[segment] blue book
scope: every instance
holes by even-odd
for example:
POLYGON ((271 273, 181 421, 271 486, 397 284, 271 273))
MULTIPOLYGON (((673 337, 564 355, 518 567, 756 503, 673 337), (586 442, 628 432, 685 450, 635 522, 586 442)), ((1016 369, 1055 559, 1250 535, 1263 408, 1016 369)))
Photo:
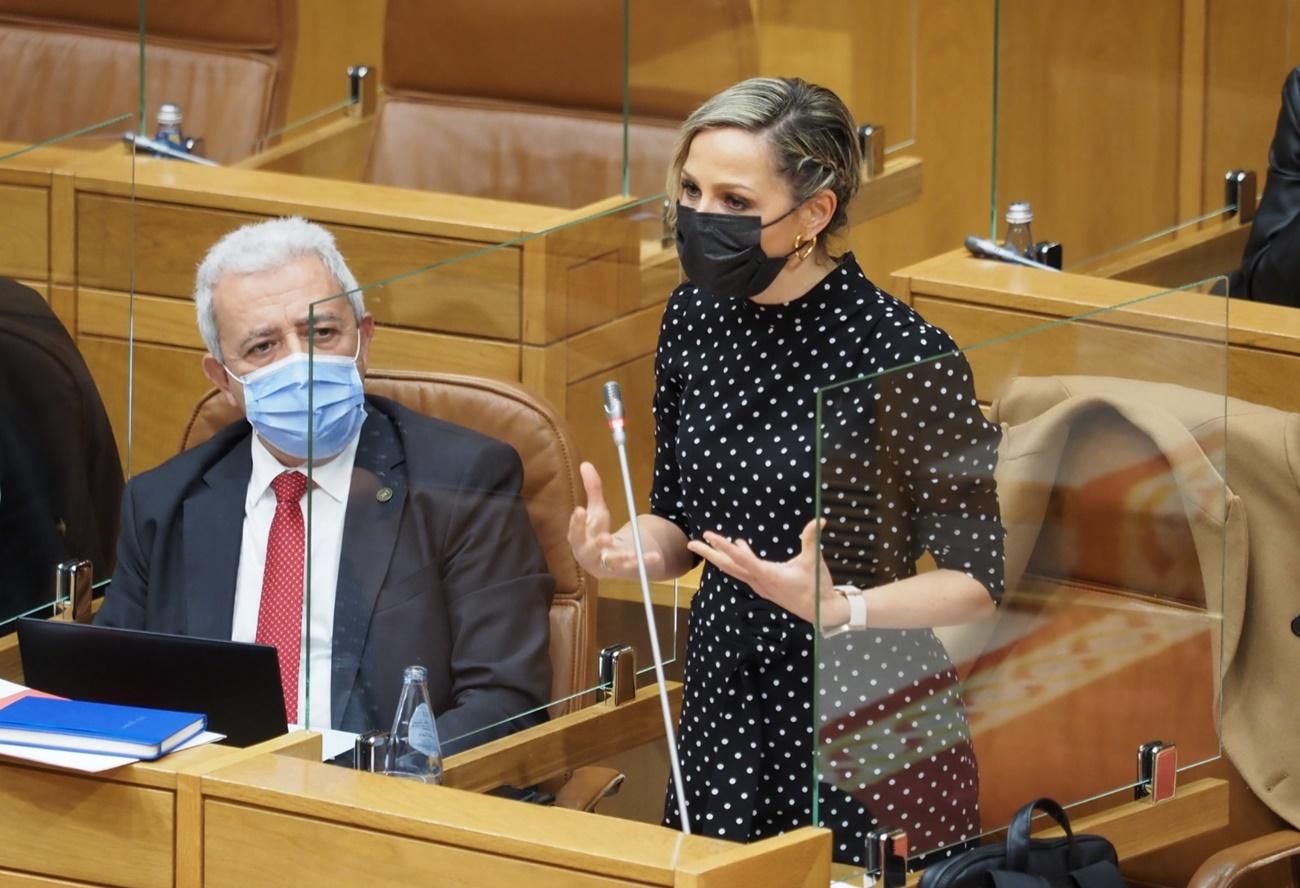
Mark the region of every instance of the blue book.
POLYGON ((125 756, 146 760, 158 758, 202 732, 206 727, 206 716, 198 714, 30 696, 22 698, 0 709, 0 743, 6 743, 67 751, 125 756))

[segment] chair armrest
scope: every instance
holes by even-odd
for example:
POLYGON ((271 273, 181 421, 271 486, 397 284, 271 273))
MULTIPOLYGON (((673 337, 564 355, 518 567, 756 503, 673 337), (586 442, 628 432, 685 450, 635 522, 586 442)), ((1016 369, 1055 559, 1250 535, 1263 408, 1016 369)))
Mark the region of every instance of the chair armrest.
POLYGON ((1188 888, 1226 888, 1236 882, 1244 874, 1300 853, 1300 831, 1286 830, 1261 836, 1224 849, 1210 857, 1196 870, 1188 884, 1188 888))
POLYGON ((569 777, 555 793, 555 805, 559 807, 590 812, 594 810, 601 800, 617 793, 625 779, 625 775, 613 768, 597 766, 586 766, 575 769, 569 777))

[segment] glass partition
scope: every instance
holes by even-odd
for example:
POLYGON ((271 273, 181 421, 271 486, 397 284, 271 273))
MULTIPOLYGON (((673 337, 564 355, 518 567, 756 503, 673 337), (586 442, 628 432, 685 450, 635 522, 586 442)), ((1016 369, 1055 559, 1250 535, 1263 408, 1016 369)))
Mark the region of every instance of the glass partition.
MULTIPOLYGON (((919 4, 913 0, 832 0, 815 4, 737 0, 703 4, 682 2, 664 3, 631 0, 629 14, 627 148, 627 193, 638 198, 662 193, 672 159, 672 148, 681 122, 708 98, 745 79, 758 76, 796 76, 833 90, 845 103, 860 126, 871 126, 882 160, 916 146, 918 113, 918 66, 919 4)), ((647 222, 646 243, 662 238, 671 245, 672 230, 647 222)), ((864 244, 871 240, 865 231, 859 233, 864 244)))
POLYGON ((812 821, 835 830, 835 860, 860 874, 868 829, 906 830, 913 867, 927 865, 999 830, 1026 801, 1045 795, 1071 806, 1107 795, 1132 799, 1138 747, 1153 740, 1176 745, 1180 770, 1219 757, 1220 677, 1237 639, 1225 633, 1225 610, 1240 605, 1244 580, 1244 515, 1226 486, 1226 306, 1189 290, 1153 292, 1132 301, 957 348, 941 331, 892 320, 887 310, 863 337, 880 351, 875 372, 818 389, 814 511, 826 521, 819 543, 829 577, 818 575, 814 691, 816 749, 809 798, 812 821))
MULTIPOLYGON (((635 648, 639 684, 654 682, 654 665, 640 584, 625 562, 623 578, 594 581, 576 562, 567 539, 574 508, 588 500, 578 463, 589 460, 600 477, 611 533, 628 520, 619 462, 604 416, 602 388, 610 380, 623 387, 630 480, 641 512, 647 511, 654 447, 653 354, 663 301, 676 283, 676 267, 643 257, 640 230, 658 201, 623 201, 602 213, 556 215, 556 223, 497 245, 463 251, 434 249, 431 262, 407 269, 358 260, 353 268, 365 276, 355 290, 313 303, 304 329, 312 335, 307 369, 312 398, 342 395, 357 348, 366 373, 367 402, 348 422, 363 422, 350 476, 336 492, 347 505, 337 579, 326 566, 307 579, 305 685, 300 697, 302 724, 354 732, 391 729, 404 666, 424 665, 444 752, 454 752, 599 701, 596 651, 612 643, 635 648)), ((347 423, 300 430, 298 438, 311 448, 307 570, 312 572, 325 528, 340 500, 329 498, 337 436, 352 437, 347 423)), ((650 584, 655 631, 668 679, 679 679, 690 584, 667 579, 650 584)), ((329 401, 311 408, 324 419, 343 410, 329 401)), ((340 246, 348 253, 352 234, 335 226, 340 246)))
MULTIPOLYGON (((63 561, 91 560, 98 590, 113 570, 123 476, 122 458, 129 441, 125 407, 131 363, 126 348, 111 355, 95 354, 81 319, 97 313, 85 304, 77 286, 83 221, 77 214, 76 174, 114 160, 124 164, 128 174, 117 197, 121 226, 116 232, 121 265, 129 277, 133 190, 130 179, 131 157, 122 135, 135 129, 139 111, 141 16, 142 5, 132 0, 104 9, 47 8, 39 4, 8 4, 0 14, 0 72, 10 87, 0 117, 0 418, 0 635, 8 634, 19 616, 51 616, 57 604, 54 568, 63 561)), ((123 307, 129 300, 129 284, 120 292, 123 307)))
POLYGON ((1115 5, 1104 12, 1065 2, 998 1, 996 11, 993 123, 993 186, 988 235, 1000 243, 1007 239, 1009 204, 1024 201, 1032 206, 1032 240, 1060 243, 1066 270, 1164 287, 1233 271, 1240 263, 1248 222, 1237 212, 1239 199, 1224 180, 1230 170, 1254 171, 1256 192, 1263 190, 1281 86, 1294 63, 1291 4, 1265 2, 1246 16, 1236 4, 1215 1, 1194 9, 1167 5, 1115 5))

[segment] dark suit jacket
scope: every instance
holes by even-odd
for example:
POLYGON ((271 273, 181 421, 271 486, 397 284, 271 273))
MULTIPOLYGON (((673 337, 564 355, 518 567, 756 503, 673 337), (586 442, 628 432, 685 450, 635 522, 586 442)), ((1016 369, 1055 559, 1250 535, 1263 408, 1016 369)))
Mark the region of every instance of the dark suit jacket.
MULTIPOLYGON (((443 743, 479 731, 451 751, 488 740, 544 718, 543 714, 485 731, 477 730, 539 707, 548 700, 551 682, 548 648, 549 606, 554 586, 519 495, 522 478, 520 458, 510 446, 458 426, 412 412, 388 399, 369 396, 346 511, 334 616, 331 685, 332 726, 353 731, 390 728, 401 688, 403 667, 419 664, 428 667, 430 693, 443 743), (392 498, 376 496, 386 486, 392 498)), ((230 638, 247 485, 251 474, 250 425, 241 419, 204 443, 129 481, 124 495, 117 567, 97 623, 213 638, 230 638)))
POLYGON ((123 479, 113 432, 95 384, 71 336, 37 292, 14 281, 0 277, 0 621, 53 599, 55 565, 70 558, 92 560, 95 578, 107 577, 113 568, 113 551, 123 479))
POLYGON ((1282 103, 1269 153, 1269 167, 1265 191, 1252 226, 1240 269, 1230 279, 1230 295, 1258 301, 1300 307, 1300 67, 1288 75, 1282 91, 1282 103))

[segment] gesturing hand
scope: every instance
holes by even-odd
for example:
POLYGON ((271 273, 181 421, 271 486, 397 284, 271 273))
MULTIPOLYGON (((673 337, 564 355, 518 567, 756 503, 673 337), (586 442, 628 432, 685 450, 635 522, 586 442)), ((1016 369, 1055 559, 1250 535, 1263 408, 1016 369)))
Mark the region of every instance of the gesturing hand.
MULTIPOLYGON (((568 539, 574 555, 584 570, 597 577, 628 578, 637 576, 637 564, 630 530, 624 530, 615 535, 610 533, 610 514, 603 495, 603 486, 598 472, 590 462, 582 462, 580 470, 587 496, 587 507, 578 506, 572 514, 568 534, 568 539)), ((662 555, 653 551, 645 551, 647 570, 652 571, 662 563, 662 555)))
POLYGON ((781 562, 764 560, 758 557, 743 539, 730 540, 714 532, 705 531, 703 541, 695 540, 688 543, 689 549, 729 575, 749 585, 756 593, 802 619, 812 623, 815 619, 815 597, 819 588, 822 599, 822 624, 833 625, 847 621, 846 603, 842 595, 833 589, 833 581, 824 561, 818 557, 817 537, 818 523, 814 518, 801 531, 801 550, 794 558, 781 562))

